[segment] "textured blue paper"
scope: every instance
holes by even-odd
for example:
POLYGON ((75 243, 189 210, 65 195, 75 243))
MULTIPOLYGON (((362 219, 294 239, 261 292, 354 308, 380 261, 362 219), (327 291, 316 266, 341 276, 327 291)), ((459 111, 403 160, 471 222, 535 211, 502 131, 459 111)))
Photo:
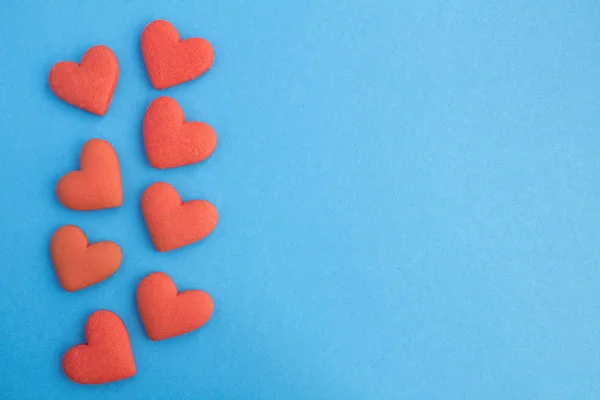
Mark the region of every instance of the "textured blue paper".
POLYGON ((26 1, 5 0, 0 11, 0 166, 0 399, 339 399, 344 400, 599 399, 600 392, 600 6, 596 1, 534 0, 351 0, 235 1, 197 0, 26 1), (101 308, 119 313, 128 328, 139 372, 133 379, 92 388, 71 383, 61 371, 61 357, 69 347, 84 341, 84 324, 90 313, 101 308), (210 123, 220 135, 216 153, 203 164, 169 171, 152 170, 144 155, 141 124, 146 106, 160 94, 179 100, 188 118, 210 123), (135 290, 140 279, 152 271, 166 271, 182 289, 200 288, 213 295, 217 311, 201 331, 155 344, 146 337, 136 310, 135 290), (216 231, 202 243, 164 254, 154 251, 141 216, 140 195, 155 180, 172 183, 185 199, 206 198, 217 206, 222 217, 216 231), (197 80, 162 92, 151 88, 139 49, 142 27, 158 17, 172 21, 184 37, 199 36, 211 40, 217 53, 214 68, 197 80), (53 190, 61 175, 77 167, 80 148, 89 138, 110 140, 122 162, 125 202, 118 210, 73 213, 60 205, 53 190), (122 72, 112 105, 105 117, 93 116, 57 100, 46 84, 50 67, 59 60, 79 61, 87 47, 106 44, 117 53, 122 72), (78 224, 93 241, 110 239, 122 245, 125 262, 113 278, 78 293, 66 293, 59 285, 50 262, 48 246, 52 233, 63 224, 78 224))

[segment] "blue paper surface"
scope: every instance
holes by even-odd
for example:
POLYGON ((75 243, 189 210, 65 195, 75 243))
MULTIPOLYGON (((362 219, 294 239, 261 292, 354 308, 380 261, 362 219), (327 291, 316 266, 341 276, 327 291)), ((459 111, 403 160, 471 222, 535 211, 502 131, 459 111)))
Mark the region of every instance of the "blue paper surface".
POLYGON ((207 1, 190 0, 30 1, 5 0, 0 11, 0 216, 0 398, 5 399, 424 399, 428 400, 503 399, 600 399, 600 41, 600 5, 593 1, 535 0, 377 0, 207 1), (80 386, 68 380, 61 370, 61 357, 69 347, 84 341, 84 321, 96 309, 108 309, 120 315, 129 330, 139 373, 131 379, 102 386, 80 386), (142 118, 148 103, 163 94, 179 101, 189 119, 211 123, 220 137, 215 155, 201 164, 162 172, 147 163, 142 140, 142 118), (213 295, 216 311, 208 325, 188 335, 155 343, 146 337, 136 309, 135 292, 139 280, 152 271, 168 272, 181 290, 199 288, 213 295), (142 191, 154 181, 169 181, 185 199, 206 199, 217 205, 221 218, 218 227, 205 241, 173 252, 159 253, 153 248, 139 209, 142 191), (171 20, 183 37, 202 36, 212 43, 217 53, 213 69, 195 81, 159 92, 151 87, 140 51, 140 31, 155 18, 171 20), (125 199, 121 209, 79 213, 62 208, 54 193, 56 181, 77 166, 81 147, 91 137, 111 141, 121 160, 125 199), (113 102, 105 118, 91 115, 57 99, 47 86, 48 71, 60 60, 79 61, 86 49, 99 43, 109 46, 117 54, 122 71, 113 102), (92 241, 113 240, 124 249, 124 264, 112 278, 80 292, 67 293, 58 284, 48 252, 51 233, 66 223, 79 225, 92 241))

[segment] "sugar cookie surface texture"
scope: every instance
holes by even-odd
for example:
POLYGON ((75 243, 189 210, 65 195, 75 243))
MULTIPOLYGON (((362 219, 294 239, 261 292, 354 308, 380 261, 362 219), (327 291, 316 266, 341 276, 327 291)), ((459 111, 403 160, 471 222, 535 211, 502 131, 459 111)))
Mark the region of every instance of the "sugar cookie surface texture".
POLYGON ((167 274, 160 272, 155 272, 144 278, 140 283, 137 290, 137 298, 138 308, 147 334, 154 341, 166 339, 193 331, 204 325, 210 318, 214 309, 213 299, 206 293, 200 290, 190 290, 178 292, 175 283, 167 274))
POLYGON ((83 147, 80 158, 80 170, 70 172, 61 178, 57 184, 56 191, 59 201, 67 208, 84 211, 118 207, 122 205, 123 195, 120 167, 117 153, 109 142, 98 139, 90 139, 83 147))
POLYGON ((218 212, 214 205, 204 200, 192 200, 183 202, 177 191, 170 184, 163 182, 153 184, 147 188, 142 197, 142 211, 152 240, 157 250, 162 252, 172 250, 201 240, 210 234, 216 227, 218 220, 218 212))
POLYGON ((142 51, 148 73, 153 86, 157 89, 164 89, 195 79, 212 67, 214 59, 214 51, 212 46, 207 40, 200 38, 191 38, 182 40, 178 31, 171 23, 163 20, 157 20, 152 22, 143 29, 141 43, 142 51))
POLYGON ((173 168, 197 163, 206 159, 213 153, 217 144, 217 136, 213 128, 207 123, 191 121, 187 122, 183 111, 177 101, 169 97, 164 96, 156 99, 150 104, 145 114, 143 125, 145 147, 149 162, 154 168, 173 168))
POLYGON ((105 241, 90 244, 86 235, 79 227, 72 225, 67 225, 60 228, 53 234, 50 245, 51 256, 55 270, 61 285, 66 291, 74 291, 82 289, 102 281, 114 274, 121 265, 122 257, 122 250, 116 243, 105 241))
POLYGON ((98 384, 111 382, 131 377, 136 374, 136 367, 128 333, 126 328, 121 319, 112 311, 100 310, 93 313, 86 322, 85 333, 87 343, 74 346, 64 354, 62 364, 64 372, 70 380, 82 384, 98 384))
POLYGON ((85 53, 80 64, 69 61, 59 62, 52 67, 48 79, 51 90, 62 100, 72 105, 101 116, 105 115, 111 103, 117 84, 119 76, 119 66, 117 58, 113 51, 106 46, 100 45, 91 48, 85 53))

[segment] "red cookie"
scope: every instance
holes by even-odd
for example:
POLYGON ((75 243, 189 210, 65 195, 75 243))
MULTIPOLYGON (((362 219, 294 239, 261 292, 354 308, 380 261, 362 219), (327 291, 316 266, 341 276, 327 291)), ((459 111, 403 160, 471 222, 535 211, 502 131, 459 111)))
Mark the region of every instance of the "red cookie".
POLYGON ((59 98, 72 105, 101 116, 106 114, 113 97, 117 85, 119 74, 119 67, 117 57, 111 49, 102 45, 91 47, 85 54, 80 64, 68 61, 60 62, 53 66, 49 75, 49 84, 51 89, 59 98))
POLYGON ((53 234, 50 246, 52 260, 59 280, 64 289, 71 292, 85 288, 101 281, 115 273, 120 266, 122 259, 122 249, 116 244, 109 241, 98 242, 90 245, 85 233, 75 225, 68 225, 60 228, 53 234))
POLYGON ((175 283, 166 273, 156 272, 144 278, 139 285, 137 291, 138 308, 146 331, 151 340, 155 341, 169 338, 190 332, 203 326, 210 318, 214 309, 212 298, 205 292, 198 290, 189 290, 178 293, 175 283))
POLYGON ((210 202, 202 200, 194 200, 183 202, 177 191, 169 184, 162 182, 152 184, 147 188, 142 197, 142 211, 153 242, 158 251, 162 252, 172 250, 198 241, 204 238, 212 232, 216 226, 218 219, 218 213, 216 209, 210 202))
POLYGON ((83 147, 80 158, 81 170, 70 172, 62 177, 57 184, 56 193, 61 203, 68 208, 75 210, 93 210, 117 207, 121 206, 123 201, 123 195, 119 162, 116 152, 108 141, 97 139, 90 139, 83 147))
POLYGON ((200 122, 186 122, 184 112, 176 100, 168 97, 159 97, 152 102, 146 112, 144 119, 144 140, 147 154, 150 164, 156 168, 172 168, 196 163, 202 161, 211 155, 217 145, 217 137, 215 132, 208 124, 200 122))
POLYGON ((141 42, 143 55, 151 82, 156 89, 164 89, 195 79, 211 68, 214 58, 214 51, 212 45, 204 39, 198 38, 190 38, 182 41, 176 28, 169 22, 162 20, 157 20, 152 22, 143 29, 141 42))
POLYGON ((115 381, 131 377, 136 374, 136 367, 127 329, 121 320, 115 313, 104 310, 100 310, 93 313, 87 321, 85 331, 87 343, 74 346, 65 353, 62 363, 63 369, 68 378, 75 382, 83 384, 97 384, 115 381))

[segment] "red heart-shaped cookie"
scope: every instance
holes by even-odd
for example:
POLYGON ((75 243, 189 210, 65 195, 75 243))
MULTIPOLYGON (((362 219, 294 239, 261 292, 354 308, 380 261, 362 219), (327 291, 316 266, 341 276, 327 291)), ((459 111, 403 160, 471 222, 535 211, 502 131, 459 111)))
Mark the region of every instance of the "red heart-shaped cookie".
POLYGON ((143 29, 141 42, 143 55, 151 82, 156 89, 164 89, 195 79, 211 68, 214 60, 214 51, 212 45, 204 39, 198 38, 190 38, 182 41, 176 28, 169 22, 162 20, 157 20, 152 22, 143 29))
POLYGON ((68 61, 60 62, 53 66, 49 75, 49 84, 51 89, 59 98, 72 105, 101 116, 106 114, 113 97, 117 85, 119 74, 119 67, 117 57, 110 48, 101 45, 90 48, 84 55, 80 64, 68 61))
POLYGON ((144 121, 144 139, 147 155, 150 163, 153 167, 162 169, 183 166, 199 162, 210 156, 216 147, 217 141, 216 133, 208 124, 200 122, 186 122, 184 112, 176 100, 168 97, 160 97, 152 101, 145 114, 144 121))
POLYGON ((61 178, 57 184, 56 193, 61 203, 68 208, 75 210, 93 210, 117 207, 121 206, 123 201, 123 195, 119 162, 117 154, 109 142, 98 139, 90 139, 83 147, 80 158, 80 170, 70 172, 61 178))
POLYGON ((122 321, 115 313, 104 310, 100 310, 93 313, 86 323, 85 332, 87 343, 74 346, 65 353, 62 363, 63 369, 68 378, 75 382, 83 384, 97 384, 115 381, 131 377, 137 373, 129 336, 126 328, 122 321))
POLYGON ((200 290, 189 290, 178 293, 175 283, 166 273, 156 272, 145 277, 138 286, 137 293, 138 308, 146 331, 151 340, 155 341, 169 338, 190 332, 203 326, 210 318, 214 309, 212 298, 206 293, 200 290))
POLYGON ((116 272, 122 262, 122 249, 116 244, 109 241, 98 242, 90 245, 85 233, 78 227, 73 225, 68 225, 60 228, 53 234, 50 246, 51 255, 58 278, 63 288, 70 292, 82 289, 104 280, 116 272))
POLYGON ((218 219, 218 213, 216 209, 210 202, 202 200, 195 200, 183 202, 177 191, 169 184, 162 182, 152 184, 147 188, 142 197, 142 211, 153 242, 158 251, 162 252, 172 250, 195 242, 204 238, 212 232, 216 226, 218 219))

